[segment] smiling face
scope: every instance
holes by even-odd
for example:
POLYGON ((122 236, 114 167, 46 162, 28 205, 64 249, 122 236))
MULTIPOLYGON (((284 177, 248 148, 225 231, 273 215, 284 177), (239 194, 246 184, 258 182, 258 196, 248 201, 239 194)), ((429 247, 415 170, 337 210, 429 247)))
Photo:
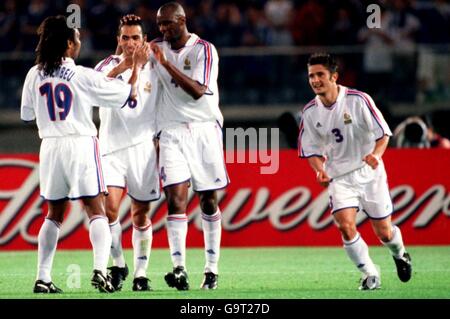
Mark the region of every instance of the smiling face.
POLYGON ((117 38, 118 44, 121 48, 124 55, 128 57, 128 56, 132 56, 134 51, 138 46, 142 44, 144 40, 143 35, 142 28, 138 25, 125 25, 121 27, 119 36, 117 38))
POLYGON ((331 73, 324 65, 320 64, 315 64, 313 65, 308 65, 308 71, 309 83, 312 89, 316 95, 325 95, 338 87, 336 83, 338 76, 338 72, 331 73))
POLYGON ((167 9, 160 9, 157 14, 157 18, 156 19, 159 30, 162 34, 165 40, 171 43, 178 41, 182 36, 184 31, 185 25, 185 17, 178 14, 173 10, 167 9))

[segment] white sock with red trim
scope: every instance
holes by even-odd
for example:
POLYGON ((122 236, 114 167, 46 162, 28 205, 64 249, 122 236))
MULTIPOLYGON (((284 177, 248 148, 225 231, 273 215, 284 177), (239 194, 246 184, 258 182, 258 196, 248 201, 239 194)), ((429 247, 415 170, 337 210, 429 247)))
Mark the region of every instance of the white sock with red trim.
POLYGON ((60 227, 60 223, 50 219, 46 218, 43 223, 40 229, 38 236, 38 261, 37 280, 41 280, 47 283, 52 281, 51 277, 51 273, 53 261, 57 245, 59 234, 60 227))
POLYGON ((181 266, 186 268, 185 262, 186 256, 186 240, 188 224, 186 214, 175 214, 167 216, 167 231, 171 257, 172 261, 174 267, 181 266))
POLYGON ((152 225, 150 220, 146 226, 140 227, 133 225, 132 237, 132 241, 134 256, 134 278, 141 277, 146 277, 146 273, 148 266, 149 261, 152 242, 152 225))
POLYGON ((116 221, 110 224, 109 225, 112 239, 111 248, 111 255, 113 262, 113 266, 124 268, 126 263, 125 260, 123 253, 122 244, 122 229, 121 224, 119 219, 116 220, 116 221))
POLYGON ((369 255, 368 247, 367 245, 359 233, 357 233, 355 237, 351 240, 347 241, 343 239, 344 244, 344 248, 348 256, 358 269, 360 271, 366 275, 371 275, 380 276, 374 264, 369 255))
POLYGON ((394 257, 399 258, 403 257, 403 256, 405 252, 405 248, 403 243, 402 236, 400 229, 396 226, 392 224, 392 232, 393 234, 392 238, 389 242, 385 242, 381 241, 386 247, 388 247, 394 257))
POLYGON ((95 215, 90 219, 89 230, 89 236, 93 249, 93 268, 102 272, 103 275, 107 276, 107 267, 111 246, 112 239, 111 238, 111 234, 106 216, 95 215))
POLYGON ((205 254, 205 272, 212 272, 218 275, 218 264, 220 256, 221 229, 221 213, 219 207, 214 215, 209 215, 202 213, 202 226, 204 238, 205 254))

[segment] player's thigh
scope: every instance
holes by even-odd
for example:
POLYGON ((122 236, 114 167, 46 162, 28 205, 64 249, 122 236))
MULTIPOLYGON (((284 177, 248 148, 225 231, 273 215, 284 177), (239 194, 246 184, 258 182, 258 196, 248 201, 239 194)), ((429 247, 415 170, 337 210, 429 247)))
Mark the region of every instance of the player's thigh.
POLYGON ((182 132, 178 132, 174 129, 161 132, 159 140, 159 173, 163 187, 178 184, 187 181, 191 178, 191 174, 187 160, 180 147, 180 140, 183 140, 182 132))
POLYGON ((188 159, 189 166, 192 176, 193 187, 195 191, 204 191, 220 189, 228 186, 229 180, 225 164, 221 129, 217 123, 205 123, 204 126, 194 128, 193 141, 193 145, 183 145, 183 152, 188 159))
POLYGON ((147 141, 130 147, 127 151, 128 157, 127 180, 128 192, 129 196, 139 202, 147 202, 156 200, 160 198, 160 187, 158 170, 157 165, 157 157, 155 147, 152 140, 147 141))
POLYGON ((385 172, 384 167, 380 167, 375 170, 375 175, 373 181, 364 185, 364 189, 361 196, 361 204, 365 212, 369 218, 381 220, 386 218, 391 215, 393 210, 393 206, 387 181, 386 173, 385 172))
POLYGON ((359 209, 360 205, 359 193, 357 187, 351 183, 351 176, 335 179, 328 185, 329 200, 330 208, 333 215, 341 210, 352 208, 359 209))
POLYGON ((126 164, 123 160, 121 154, 123 153, 123 149, 115 152, 107 154, 102 156, 102 162, 105 181, 106 186, 111 187, 115 187, 124 189, 126 186, 126 174, 127 168, 126 164))

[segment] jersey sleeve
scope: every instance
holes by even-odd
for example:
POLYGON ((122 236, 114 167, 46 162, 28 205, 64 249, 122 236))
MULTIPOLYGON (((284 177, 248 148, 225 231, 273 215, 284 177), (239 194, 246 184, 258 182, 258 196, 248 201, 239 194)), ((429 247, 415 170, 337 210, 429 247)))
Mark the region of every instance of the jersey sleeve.
POLYGON ((304 113, 300 123, 298 142, 298 147, 299 157, 306 158, 315 156, 322 157, 323 155, 323 148, 321 144, 322 139, 321 138, 314 128, 311 121, 304 113))
POLYGON ((108 77, 103 74, 92 69, 84 68, 84 78, 88 84, 88 88, 93 105, 102 107, 119 108, 123 107, 128 102, 131 92, 131 85, 120 80, 108 77))
POLYGON ((27 122, 35 120, 36 116, 35 115, 34 106, 35 104, 33 90, 33 69, 31 69, 27 75, 23 86, 21 102, 21 113, 20 115, 22 120, 27 122))
POLYGON ((377 140, 381 139, 385 135, 392 136, 392 133, 389 127, 382 114, 376 106, 372 98, 368 95, 364 93, 363 96, 364 104, 362 108, 364 120, 368 128, 368 130, 372 132, 377 140))
MULTIPOLYGON (((196 63, 193 72, 193 79, 203 85, 209 87, 210 82, 217 80, 218 72, 218 55, 214 45, 206 41, 200 40, 201 45, 199 46, 203 48, 198 51, 196 63)), ((206 93, 212 94, 212 92, 208 92, 206 93)))
POLYGON ((96 65, 94 69, 97 71, 102 73, 106 75, 118 64, 119 64, 119 60, 118 57, 112 56, 110 56, 105 59, 101 61, 96 65))

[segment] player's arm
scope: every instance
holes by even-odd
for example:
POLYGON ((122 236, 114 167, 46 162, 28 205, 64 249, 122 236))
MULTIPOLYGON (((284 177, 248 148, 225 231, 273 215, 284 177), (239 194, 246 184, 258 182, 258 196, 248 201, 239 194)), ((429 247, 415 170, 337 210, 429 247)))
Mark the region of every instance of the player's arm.
POLYGON ((32 121, 36 119, 35 113, 33 105, 35 105, 34 98, 32 80, 32 76, 33 72, 32 68, 27 74, 23 87, 22 93, 21 106, 20 116, 22 120, 27 123, 32 121))
POLYGON ((383 137, 377 140, 373 152, 365 156, 363 160, 373 169, 377 168, 386 149, 388 145, 389 141, 389 137, 388 135, 384 135, 383 137))
POLYGON ((107 75, 109 77, 115 78, 119 75, 126 71, 128 69, 132 68, 133 66, 133 59, 132 57, 128 57, 124 59, 121 62, 113 68, 111 69, 107 75))
POLYGON ((132 74, 130 78, 128 83, 132 85, 130 97, 130 99, 135 99, 137 96, 137 91, 138 87, 137 82, 139 74, 140 71, 145 64, 148 60, 150 55, 150 48, 149 43, 145 42, 142 46, 138 47, 133 54, 133 61, 132 74))
POLYGON ((359 109, 363 110, 363 117, 369 131, 372 131, 376 139, 375 146, 371 153, 366 155, 363 159, 372 169, 376 169, 378 166, 382 156, 387 148, 389 141, 389 136, 392 136, 392 133, 389 127, 382 114, 376 106, 374 101, 368 94, 364 94, 365 98, 365 104, 359 109))
POLYGON ((151 43, 151 48, 157 61, 164 67, 174 80, 184 91, 190 95, 196 100, 203 96, 207 90, 207 86, 203 85, 187 76, 179 70, 171 63, 167 59, 162 49, 155 43, 151 43))
POLYGON ((322 157, 316 156, 311 157, 307 158, 309 164, 312 168, 316 174, 316 178, 318 183, 322 186, 327 187, 329 184, 331 180, 330 178, 325 171, 324 166, 325 159, 322 157))

